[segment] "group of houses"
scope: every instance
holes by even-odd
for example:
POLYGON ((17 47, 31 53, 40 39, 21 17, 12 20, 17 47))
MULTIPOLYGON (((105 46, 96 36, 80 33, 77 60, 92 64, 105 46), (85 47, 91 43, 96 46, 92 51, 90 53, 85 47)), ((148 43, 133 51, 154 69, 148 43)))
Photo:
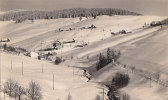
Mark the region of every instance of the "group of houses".
POLYGON ((160 21, 152 21, 150 24, 150 26, 158 26, 162 25, 162 22, 160 21))
POLYGON ((10 42, 10 39, 8 38, 4 38, 0 40, 0 42, 10 42))
POLYGON ((128 34, 132 32, 127 32, 127 31, 123 29, 123 30, 118 31, 120 32, 111 32, 111 35, 115 35, 122 34, 128 34))

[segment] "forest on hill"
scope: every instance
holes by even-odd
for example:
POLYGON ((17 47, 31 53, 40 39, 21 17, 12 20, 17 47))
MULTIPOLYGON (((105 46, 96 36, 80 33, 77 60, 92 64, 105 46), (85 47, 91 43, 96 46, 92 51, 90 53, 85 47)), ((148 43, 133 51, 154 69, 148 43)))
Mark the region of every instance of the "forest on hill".
POLYGON ((70 18, 83 17, 87 17, 85 18, 91 17, 96 18, 97 16, 106 15, 110 16, 117 15, 141 15, 141 14, 133 12, 126 10, 117 9, 107 8, 72 8, 70 9, 66 9, 55 11, 36 11, 38 10, 30 11, 26 10, 15 12, 9 11, 11 12, 6 13, 1 16, 0 15, 0 19, 1 21, 5 21, 12 20, 17 22, 15 23, 19 23, 22 22, 26 20, 45 19, 49 19, 66 18, 70 18))

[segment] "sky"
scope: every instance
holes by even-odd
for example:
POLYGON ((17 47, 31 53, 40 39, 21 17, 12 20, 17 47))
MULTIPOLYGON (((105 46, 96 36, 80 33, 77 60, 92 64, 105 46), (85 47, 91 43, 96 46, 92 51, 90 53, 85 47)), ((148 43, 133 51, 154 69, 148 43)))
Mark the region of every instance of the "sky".
POLYGON ((18 9, 35 10, 57 10, 71 8, 109 8, 125 9, 131 11, 132 11, 146 15, 153 15, 164 16, 168 16, 168 0, 0 0, 0 9, 3 10, 11 10, 18 9))

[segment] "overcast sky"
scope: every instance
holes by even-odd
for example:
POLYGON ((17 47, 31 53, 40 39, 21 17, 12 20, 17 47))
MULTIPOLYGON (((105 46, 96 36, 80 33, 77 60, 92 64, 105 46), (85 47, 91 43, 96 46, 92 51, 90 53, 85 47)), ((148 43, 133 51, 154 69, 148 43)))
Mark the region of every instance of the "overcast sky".
POLYGON ((136 12, 148 15, 168 15, 168 0, 0 0, 0 9, 6 10, 19 9, 25 9, 42 10, 56 10, 68 8, 74 8, 78 7, 89 8, 114 8, 125 9, 136 12))

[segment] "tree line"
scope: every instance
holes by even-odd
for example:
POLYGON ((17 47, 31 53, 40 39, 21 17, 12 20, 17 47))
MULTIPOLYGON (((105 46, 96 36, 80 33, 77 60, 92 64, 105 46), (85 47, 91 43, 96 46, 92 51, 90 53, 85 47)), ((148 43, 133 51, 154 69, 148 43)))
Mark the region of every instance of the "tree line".
POLYGON ((5 14, 1 16, 0 15, 0 20, 2 21, 13 20, 17 22, 15 23, 19 23, 26 20, 32 20, 33 23, 33 20, 38 19, 49 19, 66 18, 70 18, 83 17, 87 17, 85 18, 91 17, 96 18, 96 16, 105 15, 113 16, 114 15, 142 15, 140 14, 126 10, 117 9, 107 8, 72 8, 70 9, 66 9, 55 11, 36 11, 38 10, 32 11, 26 11, 14 12, 10 12, 5 14))

